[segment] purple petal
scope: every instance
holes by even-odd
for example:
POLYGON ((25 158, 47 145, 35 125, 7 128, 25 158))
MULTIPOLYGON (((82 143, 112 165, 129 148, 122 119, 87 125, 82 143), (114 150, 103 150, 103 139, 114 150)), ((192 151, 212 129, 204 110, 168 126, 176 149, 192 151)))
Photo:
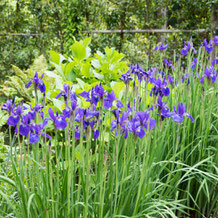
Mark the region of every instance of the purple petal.
POLYGON ((194 123, 194 119, 193 118, 189 113, 185 113, 186 116, 192 120, 192 123, 194 123))
POLYGON ((96 140, 99 136, 99 131, 97 130, 95 131, 94 132, 94 139, 96 140))
POLYGON ((174 121, 175 122, 179 122, 179 123, 183 121, 183 117, 178 115, 179 114, 175 114, 173 115, 172 116, 172 117, 174 121))
POLYGON ((149 120, 149 130, 153 129, 155 126, 156 122, 157 121, 151 118, 149 120))
POLYGON ((169 96, 170 92, 170 90, 167 86, 166 88, 164 88, 163 87, 162 92, 164 96, 169 96))
POLYGON ((141 138, 143 138, 145 134, 144 128, 140 126, 136 131, 136 134, 141 138))
POLYGON ((75 138, 78 140, 80 140, 80 131, 81 130, 77 129, 75 131, 75 138))
POLYGON ((26 136, 28 135, 30 131, 30 127, 27 125, 20 125, 19 132, 20 135, 28 137, 26 136))
POLYGON ((81 93, 79 93, 80 96, 87 99, 89 98, 90 94, 89 92, 84 91, 81 93))
POLYGON ((111 121, 111 129, 109 130, 113 131, 117 126, 117 124, 116 120, 112 120, 114 121, 111 121))
POLYGON ((40 90, 43 94, 46 90, 46 88, 44 82, 42 82, 38 84, 39 91, 40 90))
POLYGON ((31 81, 27 83, 26 88, 30 88, 29 87, 32 83, 32 79, 31 81))
POLYGON ((181 54, 184 56, 185 56, 189 53, 188 52, 187 48, 184 48, 181 50, 181 54))
POLYGON ((8 126, 9 125, 16 126, 20 119, 20 116, 10 116, 7 121, 8 126))
POLYGON ((61 92, 54 98, 57 99, 62 96, 62 92, 61 92))
POLYGON ((67 123, 65 119, 62 117, 58 117, 55 121, 55 125, 57 129, 65 129, 67 127, 67 123))
POLYGON ((33 133, 31 135, 30 133, 29 143, 32 144, 37 143, 39 140, 39 136, 33 133))
POLYGON ((120 100, 117 100, 117 105, 116 103, 117 108, 123 108, 124 106, 120 100))
POLYGON ((51 107, 48 109, 48 112, 53 121, 55 121, 56 118, 51 107))

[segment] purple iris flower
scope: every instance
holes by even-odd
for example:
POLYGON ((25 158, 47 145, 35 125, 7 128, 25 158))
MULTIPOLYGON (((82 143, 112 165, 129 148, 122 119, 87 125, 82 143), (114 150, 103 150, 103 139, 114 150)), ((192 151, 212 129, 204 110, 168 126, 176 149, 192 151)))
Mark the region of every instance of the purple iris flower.
POLYGON ((65 118, 69 118, 73 116, 74 114, 75 116, 77 105, 77 100, 76 102, 75 98, 71 98, 71 105, 70 106, 72 107, 67 106, 62 112, 62 113, 65 118))
MULTIPOLYGON (((92 127, 91 128, 92 131, 93 129, 93 134, 95 141, 99 136, 99 130, 96 129, 96 126, 97 122, 94 118, 93 120, 90 119, 94 117, 87 118, 87 116, 83 121, 83 125, 85 130, 87 130, 88 126, 92 127)), ((98 113, 99 115, 99 112, 98 113)))
POLYGON ((42 79, 44 75, 44 72, 41 77, 41 78, 38 77, 38 73, 36 71, 34 78, 33 77, 29 83, 27 83, 26 88, 30 88, 29 87, 33 82, 36 89, 38 87, 41 92, 43 93, 47 90, 46 89, 45 85, 42 79))
POLYGON ((168 46, 168 44, 163 45, 163 44, 162 42, 160 46, 156 46, 154 50, 156 51, 157 50, 161 51, 166 49, 168 46))
POLYGON ((128 135, 128 131, 127 126, 128 121, 129 113, 125 111, 122 113, 121 117, 119 116, 120 112, 120 110, 118 109, 113 109, 112 111, 115 117, 114 121, 113 119, 111 123, 111 129, 109 130, 113 131, 116 127, 117 129, 115 135, 117 135, 117 131, 119 128, 121 133, 125 133, 124 138, 126 139, 128 135))
POLYGON ((47 134, 44 133, 43 130, 46 125, 47 125, 48 121, 45 119, 42 124, 35 124, 31 125, 30 129, 30 133, 29 142, 31 144, 37 143, 39 140, 39 136, 42 135, 44 139, 45 137, 48 138, 50 141, 51 137, 51 136, 47 134))
POLYGON ((175 69, 170 59, 168 61, 165 57, 164 62, 166 67, 169 68, 171 67, 173 71, 175 69))
POLYGON ((31 119, 34 120, 35 120, 36 114, 37 112, 41 112, 40 113, 41 118, 44 118, 44 114, 43 111, 41 111, 43 107, 41 104, 36 104, 34 108, 30 107, 31 111, 27 112, 31 115, 31 119))
POLYGON ((149 68, 147 72, 144 72, 144 76, 143 76, 145 81, 147 82, 147 83, 151 81, 153 76, 153 73, 149 68))
POLYGON ((209 81, 210 79, 213 84, 216 80, 217 76, 215 73, 214 68, 213 66, 208 67, 210 68, 206 68, 204 73, 200 80, 201 83, 203 84, 205 78, 207 78, 209 81))
POLYGON ((174 85, 177 86, 177 81, 173 79, 171 75, 168 75, 167 78, 168 81, 173 87, 174 85))
POLYGON ((143 77, 144 77, 146 72, 145 72, 141 66, 138 65, 140 64, 133 65, 135 64, 131 65, 130 64, 130 69, 132 74, 134 74, 139 78, 137 79, 141 82, 143 77))
POLYGON ((99 100, 99 96, 96 96, 94 93, 94 89, 90 90, 88 92, 84 91, 78 95, 82 96, 81 97, 85 98, 87 102, 89 102, 93 105, 97 105, 97 104, 99 100))
POLYGON ((207 39, 204 39, 203 44, 205 48, 208 53, 211 53, 213 50, 212 42, 210 41, 208 44, 207 39))
POLYGON ((164 77, 163 81, 160 80, 162 79, 157 78, 159 79, 153 79, 152 84, 153 82, 154 86, 151 91, 150 96, 152 96, 152 94, 156 96, 159 94, 162 96, 169 96, 170 92, 170 90, 167 86, 167 82, 166 82, 164 77))
POLYGON ((172 113, 171 111, 170 113, 168 106, 167 108, 166 102, 165 104, 162 100, 162 98, 160 95, 158 98, 157 107, 158 105, 158 110, 161 115, 162 120, 164 120, 166 118, 171 117, 172 113))
POLYGON ((7 121, 7 124, 15 127, 18 123, 19 123, 22 112, 22 108, 21 105, 19 105, 15 108, 14 108, 9 117, 7 121))
POLYGON ((214 38, 214 40, 213 40, 215 45, 218 47, 218 36, 217 34, 214 38))
POLYGON ((128 130, 134 134, 136 134, 138 137, 143 138, 145 134, 145 132, 144 128, 150 130, 154 128, 157 121, 149 117, 150 116, 149 112, 145 111, 143 112, 137 112, 132 120, 132 121, 129 122, 128 126, 128 130))
POLYGON ((18 115, 14 115, 16 114, 12 115, 8 118, 7 123, 7 124, 15 127, 18 123, 20 120, 20 116, 18 115))
POLYGON ((104 99, 103 98, 106 93, 106 92, 102 86, 101 83, 100 85, 96 85, 93 90, 93 95, 99 97, 100 99, 104 99))
POLYGON ((116 103, 117 108, 123 108, 124 106, 121 101, 117 99, 117 105, 116 103))
POLYGON ((62 96, 65 98, 63 99, 67 99, 70 91, 72 90, 72 86, 71 89, 68 84, 64 84, 64 90, 61 91, 55 98, 57 99, 62 96))
POLYGON ((193 118, 190 114, 186 112, 186 108, 185 105, 179 102, 178 105, 177 111, 174 105, 173 108, 174 106, 174 111, 172 115, 172 120, 173 118, 174 122, 183 122, 183 117, 185 116, 191 119, 192 121, 192 123, 194 123, 194 119, 193 118))
MULTIPOLYGON (((99 117, 99 111, 90 111, 89 109, 85 109, 77 108, 76 114, 75 121, 80 122, 82 121, 84 129, 87 130, 88 126, 90 126, 92 130, 94 130, 94 139, 97 139, 99 135, 99 131, 97 130, 94 129, 96 129, 96 125, 95 124, 97 123, 95 119, 95 118, 98 119, 99 117)), ((77 133, 75 131, 75 136, 76 138, 76 134, 77 134, 79 130, 78 129, 77 133)))
POLYGON ((186 41, 188 42, 184 42, 184 47, 181 51, 181 53, 184 57, 185 56, 187 55, 189 50, 192 49, 195 55, 197 52, 193 46, 193 44, 192 46, 190 41, 186 41))
POLYGON ((111 93, 107 93, 107 97, 105 98, 104 99, 104 103, 103 107, 106 109, 108 109, 112 107, 113 102, 115 99, 115 94, 113 90, 111 93))
POLYGON ((51 107, 48 109, 48 112, 50 116, 50 117, 53 121, 57 129, 65 129, 67 127, 67 123, 64 116, 63 115, 59 115, 56 111, 56 113, 55 115, 51 107))
POLYGON ((130 71, 127 71, 127 73, 121 75, 121 77, 119 79, 123 81, 126 85, 129 84, 130 81, 133 80, 133 79, 130 74, 130 71))
POLYGON ((15 107, 14 100, 15 102, 15 98, 11 100, 7 100, 5 105, 4 103, 3 106, 2 105, 1 110, 6 110, 8 112, 9 116, 13 111, 15 107))
POLYGON ((161 109, 161 118, 163 121, 166 117, 167 118, 171 117, 173 113, 169 111, 169 108, 167 107, 165 107, 161 109))
MULTIPOLYGON (((21 122, 19 126, 19 134, 23 136, 27 137, 30 132, 32 123, 31 124, 32 117, 30 113, 27 114, 22 116, 21 122)), ((18 133, 17 127, 15 130, 16 133, 18 133)))
POLYGON ((84 117, 86 113, 86 109, 78 108, 77 107, 76 114, 75 121, 80 122, 84 117))

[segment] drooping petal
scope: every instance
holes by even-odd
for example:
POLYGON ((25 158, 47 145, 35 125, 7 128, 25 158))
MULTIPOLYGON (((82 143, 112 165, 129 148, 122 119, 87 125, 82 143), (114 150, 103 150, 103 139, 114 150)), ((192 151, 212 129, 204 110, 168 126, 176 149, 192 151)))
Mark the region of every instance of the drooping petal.
POLYGON ((128 130, 127 129, 123 131, 125 132, 124 136, 124 138, 125 140, 128 136, 128 130))
POLYGON ((26 88, 30 88, 29 87, 32 83, 32 79, 31 81, 27 83, 26 88))
POLYGON ((82 93, 79 93, 80 96, 84 98, 88 99, 90 95, 90 92, 83 91, 82 93))
POLYGON ((184 48, 181 50, 181 54, 184 56, 185 56, 189 53, 188 52, 187 48, 184 48))
POLYGON ((111 129, 109 130, 113 131, 117 126, 117 122, 118 121, 115 120, 111 121, 111 129))
POLYGON ((192 123, 194 123, 194 119, 193 118, 189 113, 185 113, 185 117, 186 116, 192 120, 192 123))
POLYGON ((65 117, 60 117, 62 116, 58 117, 55 121, 55 125, 57 129, 65 129, 67 127, 67 123, 65 119, 63 118, 65 117))
POLYGON ((57 99, 62 96, 62 92, 61 92, 54 98, 57 99))
POLYGON ((164 96, 169 96, 170 92, 170 90, 167 86, 166 88, 164 88, 163 87, 162 92, 164 96))
POLYGON ((145 134, 144 128, 141 126, 138 128, 137 127, 136 134, 141 138, 143 138, 145 134))
POLYGON ((156 122, 157 121, 151 118, 149 118, 149 130, 153 129, 155 126, 156 122))
POLYGON ((116 103, 117 108, 123 108, 124 106, 120 100, 117 100, 117 105, 116 103))
POLYGON ((20 116, 10 116, 7 121, 8 126, 9 125, 16 126, 17 124, 20 120, 20 116))
POLYGON ((29 143, 32 144, 37 143, 39 140, 39 136, 37 134, 33 133, 31 133, 29 139, 29 143))
POLYGON ((94 139, 96 140, 99 136, 99 130, 95 130, 94 133, 94 139))
POLYGON ((216 80, 216 75, 214 74, 212 74, 210 78, 211 78, 212 83, 214 83, 216 80))
POLYGON ((183 121, 183 117, 178 115, 179 114, 173 114, 172 117, 174 121, 175 122, 179 122, 179 123, 183 121))
POLYGON ((20 125, 19 130, 19 134, 23 136, 26 136, 27 138, 27 134, 28 135, 30 131, 30 127, 27 125, 20 125))
POLYGON ((45 85, 43 81, 41 81, 38 85, 39 90, 43 93, 47 90, 46 89, 45 85))

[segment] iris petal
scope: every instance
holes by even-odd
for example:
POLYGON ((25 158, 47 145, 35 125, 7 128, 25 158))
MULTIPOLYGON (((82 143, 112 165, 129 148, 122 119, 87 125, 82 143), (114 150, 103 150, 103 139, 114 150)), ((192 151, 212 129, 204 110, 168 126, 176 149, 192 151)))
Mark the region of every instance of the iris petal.
POLYGON ((97 130, 95 131, 94 132, 94 139, 96 140, 99 136, 99 131, 97 130))
POLYGON ((65 119, 62 117, 60 117, 55 120, 55 125, 57 129, 65 129, 67 127, 67 123, 65 119))
POLYGON ((32 79, 31 81, 27 83, 26 88, 30 88, 29 87, 32 83, 32 79))
POLYGON ((31 135, 30 133, 29 143, 32 144, 37 143, 39 140, 39 136, 33 133, 31 135))
POLYGON ((175 122, 179 122, 179 123, 183 121, 183 117, 180 116, 176 114, 175 114, 173 115, 172 116, 172 117, 174 121, 175 122))
POLYGON ((10 116, 7 121, 8 126, 9 125, 16 126, 20 119, 20 117, 18 116, 10 116))
POLYGON ((186 116, 192 120, 192 123, 194 123, 194 119, 193 118, 189 113, 185 113, 186 116))
POLYGON ((140 126, 136 131, 136 134, 141 138, 143 138, 145 134, 145 132, 143 128, 143 127, 140 126))

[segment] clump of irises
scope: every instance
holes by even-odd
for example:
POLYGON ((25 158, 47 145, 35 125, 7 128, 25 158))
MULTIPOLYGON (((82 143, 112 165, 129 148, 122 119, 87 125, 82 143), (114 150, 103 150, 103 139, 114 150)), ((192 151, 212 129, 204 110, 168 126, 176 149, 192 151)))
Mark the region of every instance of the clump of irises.
MULTIPOLYGON (((184 117, 189 118, 194 124, 194 118, 187 112, 186 105, 180 102, 170 111, 168 104, 168 100, 173 88, 178 85, 179 81, 175 80, 172 74, 167 73, 169 68, 175 69, 171 60, 164 59, 165 72, 157 68, 152 67, 145 71, 139 64, 131 65, 128 71, 120 76, 120 80, 125 84, 127 92, 130 91, 130 96, 126 96, 125 101, 116 97, 114 91, 107 92, 101 83, 98 84, 91 89, 77 94, 73 91, 73 87, 66 84, 63 85, 63 89, 55 98, 63 98, 65 103, 65 108, 58 112, 56 108, 47 106, 45 100, 46 87, 43 81, 43 73, 40 78, 37 72, 26 86, 28 89, 32 83, 34 86, 36 101, 36 106, 27 108, 22 104, 15 106, 15 100, 9 100, 3 105, 1 109, 6 111, 9 115, 7 122, 8 125, 14 127, 16 133, 26 138, 30 144, 38 143, 41 137, 44 141, 51 140, 52 136, 47 134, 46 127, 49 122, 53 123, 55 130, 63 131, 67 130, 68 133, 74 133, 74 137, 77 141, 87 136, 87 132, 95 140, 99 139, 100 131, 100 127, 105 119, 105 115, 108 110, 111 114, 110 127, 103 128, 114 132, 114 136, 122 135, 125 139, 131 134, 142 139, 150 131, 155 128, 157 121, 161 123, 170 118, 173 122, 180 123, 184 121, 184 117), (146 89, 141 89, 141 95, 131 95, 131 90, 133 93, 137 86, 141 86, 145 88, 150 83, 152 86, 149 96, 142 93, 146 89), (90 103, 89 108, 82 108, 79 104, 78 97, 90 103), (145 96, 153 98, 153 105, 144 105, 143 103, 145 96), (38 103, 38 90, 44 95, 42 104, 38 103)), ((218 75, 217 66, 218 62, 216 57, 212 62, 211 66, 205 68, 204 73, 200 78, 197 72, 194 73, 195 79, 199 79, 202 84, 207 80, 215 83, 218 75)), ((185 56, 192 51, 195 55, 196 51, 191 41, 184 42, 184 47, 181 51, 181 55, 185 56)), ((209 54, 213 49, 212 40, 208 43, 205 39, 202 45, 209 54)), ((200 64, 195 57, 191 64, 192 73, 196 68, 200 64)), ((168 44, 162 44, 154 49, 162 51, 167 49, 168 44)), ((189 75, 186 73, 180 77, 182 84, 187 78, 189 86, 189 75)), ((218 38, 216 35, 213 41, 217 47, 218 38)))

